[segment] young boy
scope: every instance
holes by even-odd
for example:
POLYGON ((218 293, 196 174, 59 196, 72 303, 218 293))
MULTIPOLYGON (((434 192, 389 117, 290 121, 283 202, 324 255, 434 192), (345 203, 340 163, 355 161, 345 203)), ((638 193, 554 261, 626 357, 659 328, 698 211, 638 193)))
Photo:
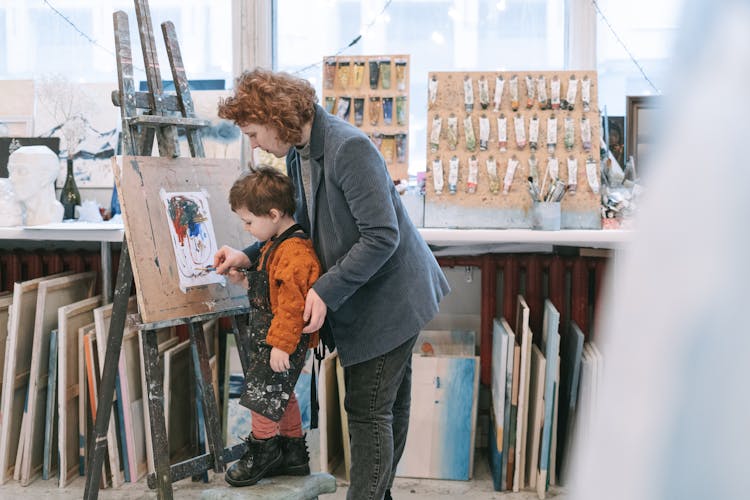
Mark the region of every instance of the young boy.
MULTIPOLYGON (((301 426, 300 410, 294 392, 294 387, 305 360, 307 349, 318 344, 318 333, 302 334, 304 325, 303 316, 306 294, 321 274, 321 268, 309 238, 294 221, 295 201, 292 183, 287 176, 270 167, 263 166, 239 178, 230 189, 229 200, 232 210, 243 220, 245 229, 263 244, 259 258, 246 271, 250 309, 247 333, 250 339, 250 366, 245 376, 246 388, 239 403, 252 410, 252 432, 247 438, 248 450, 242 458, 228 469, 225 479, 232 486, 246 486, 256 484, 261 478, 279 474, 309 475, 309 459, 301 426)), ((217 252, 216 265, 221 264, 222 256, 217 252)))

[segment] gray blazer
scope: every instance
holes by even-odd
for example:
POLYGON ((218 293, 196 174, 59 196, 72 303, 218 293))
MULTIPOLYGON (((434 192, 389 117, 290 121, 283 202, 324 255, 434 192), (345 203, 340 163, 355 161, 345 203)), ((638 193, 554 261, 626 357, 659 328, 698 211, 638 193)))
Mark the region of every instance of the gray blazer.
POLYGON ((324 271, 313 287, 328 307, 327 320, 343 365, 347 366, 375 358, 394 349, 416 334, 438 312, 438 303, 450 290, 444 275, 427 245, 409 218, 389 175, 383 158, 371 140, 359 130, 316 105, 310 144, 312 205, 309 221, 297 152, 293 147, 287 156, 287 170, 295 185, 297 202, 296 219, 309 233, 324 271))

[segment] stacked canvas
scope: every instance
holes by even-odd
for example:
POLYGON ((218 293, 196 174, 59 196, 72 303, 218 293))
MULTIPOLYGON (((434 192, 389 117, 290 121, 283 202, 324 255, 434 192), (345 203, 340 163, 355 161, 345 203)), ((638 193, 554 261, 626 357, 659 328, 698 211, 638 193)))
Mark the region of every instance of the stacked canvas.
POLYGON ((544 302, 543 330, 535 345, 529 325, 529 308, 522 296, 517 296, 515 329, 503 318, 495 320, 493 330, 492 396, 490 433, 488 456, 495 489, 518 491, 525 488, 535 490, 540 498, 544 498, 550 485, 559 484, 566 470, 566 459, 570 452, 576 426, 584 429, 588 426, 584 420, 590 417, 596 397, 597 380, 601 367, 601 355, 593 344, 584 346, 584 334, 575 323, 571 323, 568 332, 561 336, 559 330, 559 313, 549 300, 544 302))
POLYGON ((416 343, 412 357, 412 396, 411 413, 405 450, 396 472, 398 476, 443 479, 468 480, 472 478, 479 382, 479 357, 475 356, 476 344, 476 334, 472 331, 422 331, 416 343))

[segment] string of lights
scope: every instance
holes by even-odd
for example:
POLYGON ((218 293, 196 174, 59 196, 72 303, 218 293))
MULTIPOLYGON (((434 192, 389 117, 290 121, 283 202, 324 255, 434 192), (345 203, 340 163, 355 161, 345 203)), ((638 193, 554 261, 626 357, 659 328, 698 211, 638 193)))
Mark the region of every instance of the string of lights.
MULTIPOLYGON (((333 57, 340 55, 352 46, 356 45, 375 23, 384 16, 386 11, 392 2, 392 0, 387 0, 383 7, 377 16, 376 16, 361 30, 359 34, 355 37, 345 46, 341 48, 335 53, 334 52, 333 57)), ((291 74, 299 75, 313 68, 320 67, 322 63, 321 61, 317 61, 301 68, 301 69, 295 71, 291 74)))
MULTIPOLYGON (((616 40, 623 48, 630 59, 639 71, 644 79, 657 94, 661 94, 661 90, 657 87, 649 77, 641 64, 632 53, 612 25, 598 4, 597 0, 592 0, 592 4, 598 15, 605 24, 616 40)), ((49 0, 43 0, 43 3, 82 37, 91 44, 104 51, 114 57, 116 57, 113 52, 83 31, 69 18, 52 5, 49 0)), ((347 44, 334 53, 333 56, 342 55, 345 51, 359 43, 369 30, 378 20, 382 19, 393 0, 387 0, 378 15, 376 16, 347 44)), ((293 74, 298 75, 302 74, 311 69, 321 66, 322 61, 318 61, 307 65, 293 72, 293 74)), ((136 66, 132 66, 137 70, 145 74, 145 69, 136 66)))
POLYGON ((659 96, 661 95, 661 91, 652 81, 648 76, 642 66, 629 49, 621 38, 614 29, 612 25, 602 11, 599 6, 596 0, 592 0, 592 4, 602 20, 606 25, 617 41, 623 48, 633 63, 638 69, 645 80, 659 96))

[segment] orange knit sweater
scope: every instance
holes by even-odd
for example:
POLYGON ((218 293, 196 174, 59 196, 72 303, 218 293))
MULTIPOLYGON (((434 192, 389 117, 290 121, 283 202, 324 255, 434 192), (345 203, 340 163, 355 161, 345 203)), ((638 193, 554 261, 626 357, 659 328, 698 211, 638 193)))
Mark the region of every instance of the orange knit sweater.
MULTIPOLYGON (((310 240, 296 237, 291 237, 280 244, 269 258, 267 265, 269 277, 269 293, 273 318, 266 337, 267 344, 292 354, 299 343, 304 325, 303 317, 306 294, 321 274, 321 267, 310 240)), ((317 346, 319 339, 318 332, 314 332, 310 337, 310 347, 317 346)), ((261 259, 269 249, 272 242, 268 241, 261 250, 261 259)))

